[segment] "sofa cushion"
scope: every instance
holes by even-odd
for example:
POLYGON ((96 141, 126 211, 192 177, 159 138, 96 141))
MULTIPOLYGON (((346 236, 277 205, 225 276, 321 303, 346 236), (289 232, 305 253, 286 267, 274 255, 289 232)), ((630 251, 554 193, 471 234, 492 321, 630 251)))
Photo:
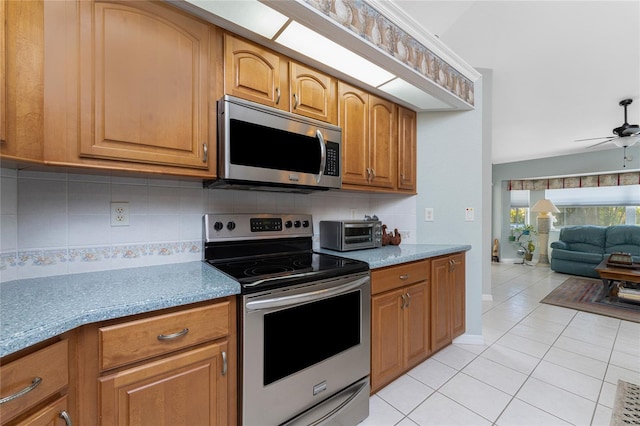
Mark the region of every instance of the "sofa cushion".
POLYGON ((597 253, 580 252, 578 251, 559 249, 561 248, 554 248, 552 254, 552 258, 559 260, 572 261, 577 262, 588 263, 596 265, 600 263, 603 259, 603 254, 597 253))
POLYGON ((604 253, 607 227, 591 225, 586 225, 582 226, 574 226, 562 228, 560 233, 559 240, 563 241, 567 246, 567 250, 590 253, 604 253))
POLYGON ((605 253, 623 252, 632 254, 634 256, 640 256, 640 226, 632 225, 618 225, 609 227, 606 232, 606 238, 605 253))

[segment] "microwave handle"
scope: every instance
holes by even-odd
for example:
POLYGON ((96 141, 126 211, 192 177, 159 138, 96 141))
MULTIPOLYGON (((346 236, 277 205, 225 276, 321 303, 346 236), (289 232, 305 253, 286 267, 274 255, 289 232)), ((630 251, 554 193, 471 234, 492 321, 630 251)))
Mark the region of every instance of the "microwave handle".
POLYGON ((321 154, 320 169, 318 174, 316 178, 316 182, 319 183, 322 179, 326 163, 326 147, 324 139, 320 130, 317 130, 316 135, 320 143, 321 154))

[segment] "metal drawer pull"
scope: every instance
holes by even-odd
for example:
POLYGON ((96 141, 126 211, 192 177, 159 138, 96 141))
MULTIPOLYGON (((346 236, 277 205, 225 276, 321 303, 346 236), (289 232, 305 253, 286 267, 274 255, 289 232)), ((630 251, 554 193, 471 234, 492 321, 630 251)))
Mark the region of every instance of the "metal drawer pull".
POLYGON ((170 334, 161 334, 157 336, 158 341, 159 340, 171 340, 185 335, 189 332, 189 328, 184 328, 184 329, 178 332, 170 334))
POLYGON ((410 275, 408 274, 402 274, 404 275, 400 275, 399 278, 404 281, 405 280, 407 280, 408 279, 410 275))
POLYGON ((38 377, 35 377, 30 385, 14 394, 0 399, 0 405, 13 400, 22 396, 30 392, 36 388, 42 382, 42 378, 38 377))
POLYGON ((68 426, 72 426, 72 422, 68 413, 64 410, 59 413, 59 418, 63 419, 65 421, 65 425, 68 426))
POLYGON ((224 376, 226 376, 227 372, 228 365, 227 360, 227 355, 225 351, 222 351, 221 354, 223 363, 222 374, 224 376))

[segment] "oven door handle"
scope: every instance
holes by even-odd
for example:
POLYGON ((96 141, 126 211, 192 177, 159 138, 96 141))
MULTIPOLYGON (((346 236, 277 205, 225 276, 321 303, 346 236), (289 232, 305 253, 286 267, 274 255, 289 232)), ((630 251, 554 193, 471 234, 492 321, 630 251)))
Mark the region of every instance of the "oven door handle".
POLYGON ((289 306, 316 300, 337 295, 341 293, 348 292, 365 284, 371 279, 367 276, 340 286, 305 293, 296 295, 277 297, 267 299, 251 301, 246 303, 246 310, 252 310, 269 309, 271 308, 289 306))

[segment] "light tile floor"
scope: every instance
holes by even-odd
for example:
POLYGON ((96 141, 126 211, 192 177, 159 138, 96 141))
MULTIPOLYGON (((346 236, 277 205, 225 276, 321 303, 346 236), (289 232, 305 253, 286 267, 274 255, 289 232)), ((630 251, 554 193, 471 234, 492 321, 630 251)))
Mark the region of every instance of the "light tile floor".
POLYGON ((618 378, 640 385, 640 324, 539 303, 541 299, 569 276, 552 272, 546 264, 533 267, 505 263, 492 263, 492 283, 493 301, 483 303, 483 334, 485 345, 450 345, 370 397, 370 415, 360 426, 493 425, 609 425, 618 378))

